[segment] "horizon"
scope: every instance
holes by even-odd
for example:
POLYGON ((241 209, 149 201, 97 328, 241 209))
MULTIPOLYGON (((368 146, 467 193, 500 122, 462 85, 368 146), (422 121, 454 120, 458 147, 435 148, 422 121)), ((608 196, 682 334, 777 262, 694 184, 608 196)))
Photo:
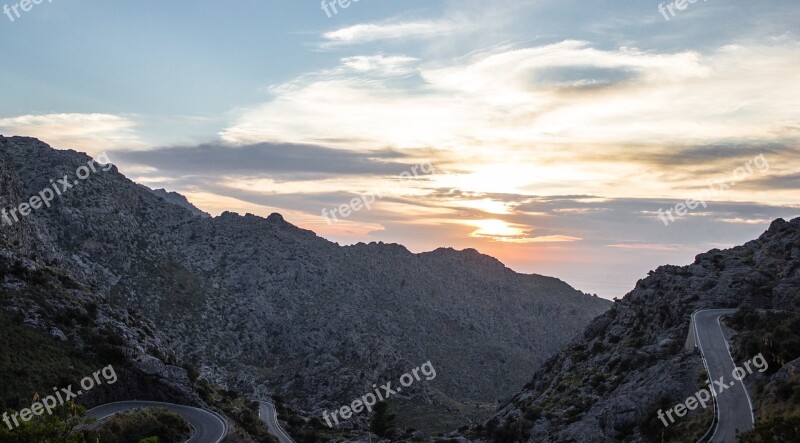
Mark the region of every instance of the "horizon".
POLYGON ((288 222, 341 245, 376 242, 400 244, 416 254, 441 248, 473 249, 497 259, 516 272, 556 277, 584 292, 610 299, 624 296, 649 271, 666 264, 687 265, 705 251, 732 247, 757 238, 774 219, 800 217, 796 191, 800 188, 800 123, 795 105, 800 101, 800 7, 788 0, 777 1, 769 8, 747 1, 622 3, 533 0, 403 2, 355 1, 337 8, 331 3, 284 4, 247 1, 225 8, 211 1, 111 5, 93 0, 81 3, 6 4, 0 16, 0 35, 8 62, 0 73, 6 99, 0 102, 0 134, 36 137, 58 149, 74 149, 95 156, 103 152, 134 182, 182 194, 198 208, 215 216, 225 211, 263 216, 280 212, 288 222))

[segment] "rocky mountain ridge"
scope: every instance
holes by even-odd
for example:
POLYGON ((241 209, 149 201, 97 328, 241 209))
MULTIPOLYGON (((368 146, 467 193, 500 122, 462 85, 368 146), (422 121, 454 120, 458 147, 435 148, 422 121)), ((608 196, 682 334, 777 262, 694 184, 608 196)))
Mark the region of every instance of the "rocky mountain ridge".
MULTIPOLYGON (((579 292, 557 279, 515 273, 496 260, 473 251, 440 250, 415 255, 401 246, 375 243, 342 247, 294 226, 275 213, 267 218, 229 213, 213 218, 199 217, 189 207, 162 199, 112 169, 91 175, 53 202, 52 207, 36 211, 7 230, 19 239, 19 246, 43 262, 56 264, 77 281, 93 286, 114 307, 134 310, 154 324, 180 357, 191 361, 205 378, 259 398, 280 393, 298 408, 313 411, 337 407, 366 392, 373 383, 390 380, 430 359, 440 374, 434 383, 422 384, 402 395, 410 404, 489 405, 519 388, 540 363, 609 306, 608 302, 579 292)), ((73 151, 57 151, 33 138, 0 138, 2 173, 13 185, 2 190, 14 206, 48 186, 50 179, 73 173, 90 158, 73 151)), ((479 416, 485 408, 465 413, 463 408, 449 406, 455 416, 479 416)))

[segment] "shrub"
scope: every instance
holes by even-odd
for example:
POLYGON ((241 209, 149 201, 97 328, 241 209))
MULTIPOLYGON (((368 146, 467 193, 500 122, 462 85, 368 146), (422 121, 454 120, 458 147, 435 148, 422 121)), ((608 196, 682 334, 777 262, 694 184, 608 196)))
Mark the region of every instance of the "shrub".
POLYGON ((151 440, 154 436, 157 442, 166 443, 179 443, 185 441, 192 431, 189 424, 179 415, 164 409, 146 409, 117 415, 109 419, 99 430, 89 433, 89 441, 101 441, 105 443, 127 443, 133 441, 151 440))

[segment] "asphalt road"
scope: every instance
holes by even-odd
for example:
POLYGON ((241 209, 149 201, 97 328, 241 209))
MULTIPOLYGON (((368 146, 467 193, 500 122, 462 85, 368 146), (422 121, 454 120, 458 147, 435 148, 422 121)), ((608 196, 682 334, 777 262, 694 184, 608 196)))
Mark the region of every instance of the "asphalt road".
POLYGON ((102 420, 116 414, 143 408, 162 408, 181 415, 193 428, 194 433, 187 443, 220 443, 227 433, 227 425, 225 421, 214 413, 193 407, 158 402, 138 401, 126 401, 102 405, 88 411, 86 415, 102 420))
POLYGON ((720 392, 720 387, 714 385, 717 392, 718 414, 718 420, 711 439, 712 442, 732 443, 736 441, 736 431, 745 432, 754 429, 754 417, 751 400, 743 382, 735 380, 732 374, 736 366, 730 353, 727 342, 720 321, 720 317, 735 313, 737 309, 715 309, 698 311, 693 314, 693 321, 696 343, 706 361, 710 379, 719 381, 721 376, 727 388, 720 392))
POLYGON ((278 438, 279 443, 295 443, 293 439, 281 428, 278 422, 275 406, 271 402, 263 401, 259 401, 259 416, 266 425, 270 433, 278 438))

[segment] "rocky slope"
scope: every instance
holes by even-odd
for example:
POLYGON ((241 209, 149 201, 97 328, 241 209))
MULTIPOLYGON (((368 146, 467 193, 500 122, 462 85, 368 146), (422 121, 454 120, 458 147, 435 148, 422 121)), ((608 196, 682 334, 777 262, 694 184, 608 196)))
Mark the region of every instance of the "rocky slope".
MULTIPOLYGON (((67 353, 79 355, 85 373, 76 373, 74 367, 61 368, 63 380, 68 380, 69 376, 82 377, 110 364, 115 366, 120 379, 120 385, 91 391, 79 399, 83 405, 92 406, 106 402, 150 397, 157 400, 182 402, 199 405, 204 404, 193 389, 185 369, 176 364, 175 356, 163 336, 155 332, 153 325, 133 312, 113 308, 104 302, 92 289, 73 280, 58 269, 16 254, 0 240, 0 308, 3 312, 2 320, 5 328, 17 323, 42 333, 42 342, 51 341, 52 345, 72 349, 67 353)), ((0 404, 4 408, 19 408, 25 404, 16 404, 17 398, 7 394, 21 390, 16 386, 3 386, 0 404)), ((3 369, 20 373, 42 371, 40 367, 7 367, 4 360, 3 369)), ((11 336, 2 338, 11 353, 15 353, 14 345, 19 337, 11 336)), ((27 359, 11 357, 11 362, 21 363, 27 359)), ((36 349, 32 352, 47 353, 47 349, 36 349)), ((35 391, 23 393, 32 396, 35 391)))
MULTIPOLYGON (((403 395, 419 404, 442 402, 462 404, 490 403, 517 390, 544 359, 579 332, 590 320, 610 307, 608 302, 576 291, 558 279, 514 273, 496 260, 473 251, 440 250, 414 255, 400 245, 374 244, 342 247, 294 226, 275 213, 267 218, 227 213, 215 218, 202 218, 182 204, 174 204, 133 183, 113 169, 93 173, 54 201, 51 207, 37 210, 11 227, 26 239, 36 239, 21 246, 44 261, 56 264, 75 279, 93 287, 114 306, 137 311, 167 337, 179 356, 190 359, 207 379, 260 396, 276 393, 284 395, 296 406, 311 411, 336 408, 369 391, 374 382, 389 381, 429 360, 436 366, 437 379, 403 395)), ((0 138, 1 172, 13 186, 1 190, 15 206, 66 174, 71 176, 91 159, 73 151, 56 151, 35 139, 0 138)))
MULTIPOLYGON (((2 212, 0 223, 0 372, 0 412, 30 407, 34 394, 45 396, 52 387, 76 386, 79 380, 111 364, 118 378, 114 385, 102 384, 74 399, 77 403, 87 408, 110 402, 137 399, 145 399, 191 405, 214 410, 228 416, 230 429, 229 442, 274 442, 258 422, 257 409, 233 392, 220 393, 219 387, 207 382, 198 383, 195 369, 176 353, 168 337, 138 310, 108 304, 108 285, 91 265, 78 255, 60 252, 31 214, 26 217, 11 211, 28 198, 26 188, 5 150, 7 139, 0 139, 0 199, 2 212)), ((27 437, 16 430, 11 433, 16 439, 27 437)), ((47 159, 41 156, 28 159, 47 163, 47 159)), ((40 190, 51 184, 47 179, 40 190)))
MULTIPOLYGON (((683 422, 665 429, 655 415, 659 408, 666 410, 700 389, 704 371, 699 356, 685 348, 691 313, 698 309, 739 307, 797 313, 800 300, 800 218, 789 222, 779 219, 758 239, 728 250, 714 250, 699 255, 690 266, 662 266, 637 283, 635 289, 587 327, 581 336, 543 365, 523 391, 518 394, 487 423, 473 430, 475 439, 499 441, 565 442, 658 441, 692 441, 709 427, 710 411, 694 413, 683 422)), ((758 405, 770 403, 779 384, 790 398, 793 386, 800 393, 797 376, 786 389, 787 372, 798 364, 786 355, 775 360, 788 365, 786 369, 755 375, 748 379, 758 405)), ((749 355, 737 354, 739 362, 750 359, 765 346, 763 353, 770 356, 770 346, 799 349, 800 321, 788 318, 795 335, 782 330, 785 338, 777 333, 755 337, 749 355), (781 339, 788 340, 779 346, 781 339)), ((749 334, 747 326, 739 332, 749 334)), ((756 318, 746 324, 757 324, 756 318)))

